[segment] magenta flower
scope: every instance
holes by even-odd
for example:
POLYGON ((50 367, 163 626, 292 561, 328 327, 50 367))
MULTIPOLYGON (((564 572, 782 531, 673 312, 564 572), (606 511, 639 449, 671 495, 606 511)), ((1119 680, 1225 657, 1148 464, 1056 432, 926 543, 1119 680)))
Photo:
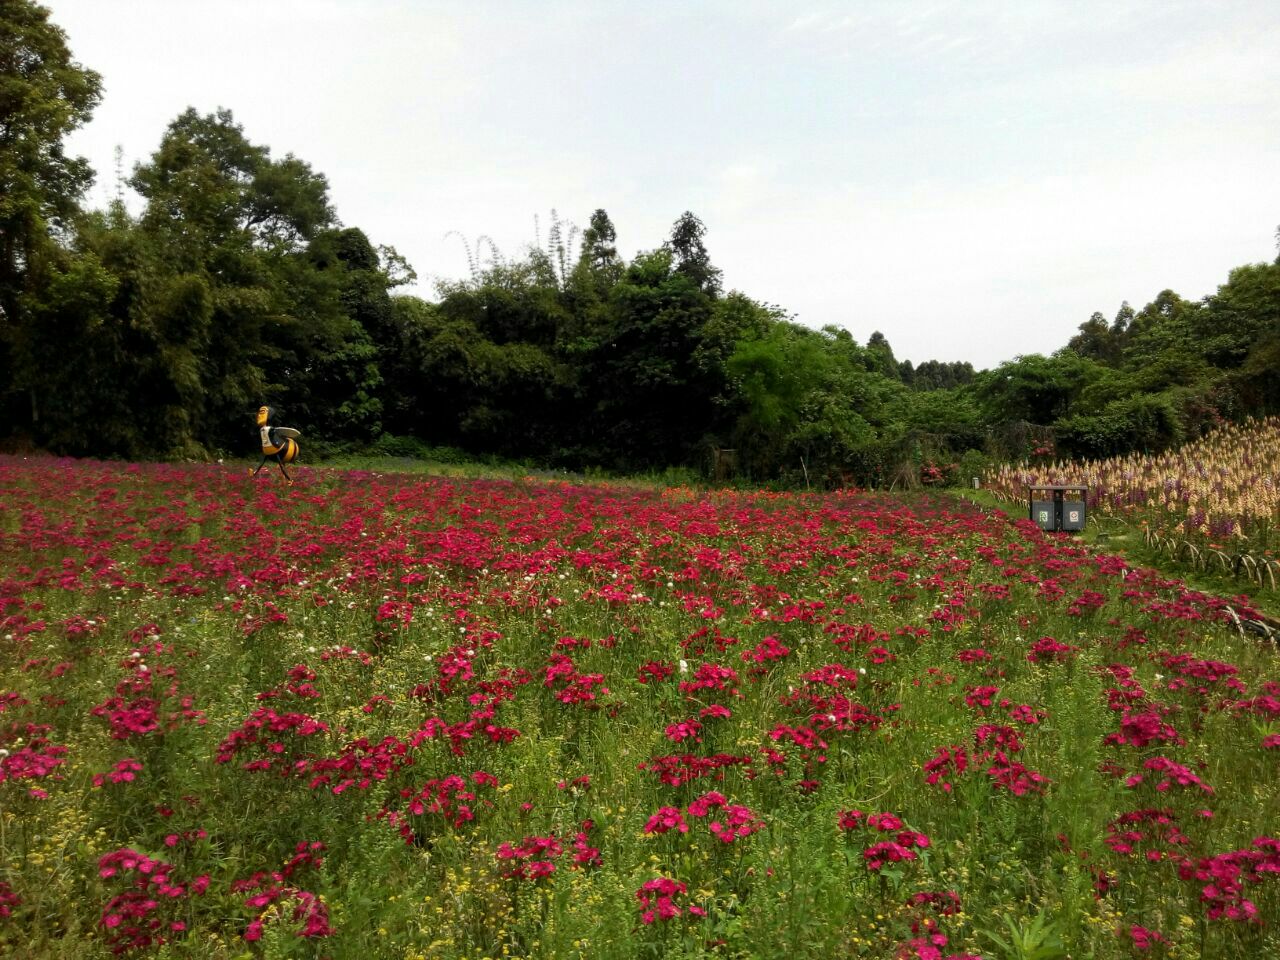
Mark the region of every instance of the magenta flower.
POLYGON ((644 833, 655 834, 662 834, 674 829, 681 833, 687 833, 689 828, 680 810, 672 807, 663 807, 650 817, 644 829, 644 833))
POLYGON ((684 883, 668 878, 660 876, 643 884, 635 893, 640 905, 642 923, 649 925, 655 922, 672 920, 685 912, 694 916, 705 916, 706 912, 702 907, 684 902, 687 888, 684 883))

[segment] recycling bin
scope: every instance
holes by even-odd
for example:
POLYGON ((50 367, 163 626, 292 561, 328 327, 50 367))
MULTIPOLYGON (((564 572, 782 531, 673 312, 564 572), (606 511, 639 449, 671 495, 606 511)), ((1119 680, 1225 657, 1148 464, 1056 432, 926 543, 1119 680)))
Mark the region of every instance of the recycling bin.
POLYGON ((1070 488, 1063 491, 1061 529, 1070 532, 1080 532, 1084 530, 1086 519, 1086 491, 1081 488, 1070 488))
MULTIPOLYGON (((1056 510, 1056 505, 1053 499, 1038 499, 1036 494, 1032 494, 1030 501, 1030 517, 1042 530, 1051 531, 1057 529, 1056 510)), ((1042 497, 1043 493, 1037 492, 1042 497)))
POLYGON ((1028 487, 1029 518, 1041 529, 1050 532, 1062 531, 1079 532, 1084 530, 1087 518, 1087 488, 1079 485, 1039 485, 1028 487))

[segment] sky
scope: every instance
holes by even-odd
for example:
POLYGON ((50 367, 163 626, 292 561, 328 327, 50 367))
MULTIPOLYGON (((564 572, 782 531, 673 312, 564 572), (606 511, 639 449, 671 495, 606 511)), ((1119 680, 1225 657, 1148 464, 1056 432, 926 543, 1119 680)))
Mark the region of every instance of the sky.
POLYGON ((596 207, 608 210, 624 257, 659 246, 685 209, 705 222, 707 247, 728 288, 782 308, 810 327, 837 325, 861 341, 883 331, 899 359, 965 361, 984 369, 1021 355, 1059 350, 1095 310, 1112 318, 1124 300, 1139 308, 1167 288, 1193 300, 1213 293, 1235 266, 1274 259, 1280 201, 1280 5, 1276 0, 1066 0, 860 0, 856 2, 474 0, 44 0, 78 61, 103 75, 104 101, 67 145, 99 171, 89 204, 103 207, 117 191, 115 148, 122 149, 125 174, 155 151, 168 124, 186 108, 231 110, 248 138, 279 157, 292 152, 327 177, 339 219, 403 254, 420 276, 414 293, 433 298, 437 281, 468 276, 467 248, 487 236, 508 259, 545 240, 552 216, 584 228, 596 207))

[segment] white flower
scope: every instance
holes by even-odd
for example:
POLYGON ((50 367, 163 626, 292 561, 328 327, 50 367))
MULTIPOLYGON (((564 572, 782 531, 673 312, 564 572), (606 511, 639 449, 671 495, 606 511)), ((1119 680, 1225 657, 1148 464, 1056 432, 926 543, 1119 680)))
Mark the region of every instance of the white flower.
POLYGON ((688 673, 688 663, 684 659, 680 659, 678 663, 679 671, 682 673, 688 673))

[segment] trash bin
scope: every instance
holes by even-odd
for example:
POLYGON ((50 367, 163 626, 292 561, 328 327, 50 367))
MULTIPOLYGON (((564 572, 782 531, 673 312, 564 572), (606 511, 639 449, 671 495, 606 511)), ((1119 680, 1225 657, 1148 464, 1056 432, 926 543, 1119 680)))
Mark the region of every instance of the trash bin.
POLYGON ((1060 531, 1079 532, 1084 530, 1087 518, 1087 487, 1076 485, 1037 485, 1028 487, 1029 518, 1041 529, 1050 532, 1060 531))
POLYGON ((1086 519, 1086 490, 1082 488, 1070 488, 1063 491, 1061 529, 1070 532, 1080 532, 1084 530, 1086 519))
POLYGON ((1030 517, 1042 530, 1051 531, 1056 530, 1056 515, 1055 504, 1050 493, 1048 499, 1044 499, 1045 494, 1041 491, 1034 491, 1030 497, 1030 517))

